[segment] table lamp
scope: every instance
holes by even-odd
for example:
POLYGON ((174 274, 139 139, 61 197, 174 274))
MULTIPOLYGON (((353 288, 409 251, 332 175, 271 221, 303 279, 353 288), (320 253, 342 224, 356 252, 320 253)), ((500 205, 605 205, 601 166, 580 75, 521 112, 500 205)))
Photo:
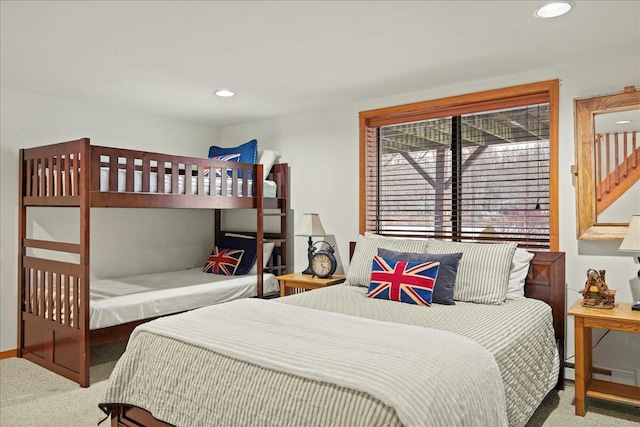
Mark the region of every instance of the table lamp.
POLYGON ((326 234, 319 217, 318 213, 305 213, 299 226, 295 234, 297 236, 308 236, 308 268, 301 273, 304 274, 308 274, 312 275, 313 273, 311 269, 311 259, 313 255, 314 249, 312 238, 312 236, 326 236, 326 234))

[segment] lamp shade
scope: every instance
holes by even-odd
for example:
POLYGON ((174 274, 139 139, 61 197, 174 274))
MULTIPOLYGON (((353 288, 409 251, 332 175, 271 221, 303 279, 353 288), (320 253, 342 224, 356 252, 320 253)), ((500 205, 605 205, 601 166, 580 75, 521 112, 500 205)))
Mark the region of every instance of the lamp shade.
POLYGON ((303 216, 302 221, 296 231, 295 236, 326 236, 326 233, 322 225, 318 214, 314 213, 304 213, 303 216))
POLYGON ((619 251, 631 252, 635 252, 640 253, 640 214, 634 214, 629 225, 627 232, 619 248, 619 251))

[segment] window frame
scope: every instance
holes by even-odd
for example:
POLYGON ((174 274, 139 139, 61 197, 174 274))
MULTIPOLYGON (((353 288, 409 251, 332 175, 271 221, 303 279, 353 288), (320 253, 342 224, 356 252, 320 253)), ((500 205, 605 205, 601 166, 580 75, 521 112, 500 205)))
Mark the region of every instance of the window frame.
POLYGON ((366 231, 366 177, 367 135, 368 129, 377 128, 381 126, 450 116, 454 116, 542 103, 549 103, 549 251, 559 251, 559 154, 558 126, 559 108, 559 79, 551 80, 437 99, 359 112, 360 157, 359 162, 359 231, 361 235, 366 231))

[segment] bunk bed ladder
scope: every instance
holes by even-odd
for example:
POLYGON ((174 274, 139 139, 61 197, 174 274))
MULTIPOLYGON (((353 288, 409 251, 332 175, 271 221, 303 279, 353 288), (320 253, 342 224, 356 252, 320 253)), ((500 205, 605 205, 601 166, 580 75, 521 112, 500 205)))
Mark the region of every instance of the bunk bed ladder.
MULTIPOLYGON (((258 298, 270 297, 263 293, 263 273, 268 272, 277 275, 287 274, 288 270, 287 256, 288 252, 287 242, 288 224, 288 195, 287 191, 288 169, 288 164, 275 164, 271 172, 271 178, 276 184, 276 198, 264 198, 263 182, 254 182, 253 194, 257 195, 255 204, 256 214, 256 232, 238 231, 233 231, 234 233, 250 235, 256 238, 258 282, 256 294, 258 298), (264 232, 265 217, 279 217, 279 232, 264 232), (265 268, 264 266, 263 244, 270 242, 274 243, 274 250, 265 268)), ((222 223, 222 209, 216 209, 214 218, 215 240, 219 241, 226 232, 233 232, 229 230, 223 230, 222 223)), ((257 165, 257 173, 260 177, 262 165, 257 165)))

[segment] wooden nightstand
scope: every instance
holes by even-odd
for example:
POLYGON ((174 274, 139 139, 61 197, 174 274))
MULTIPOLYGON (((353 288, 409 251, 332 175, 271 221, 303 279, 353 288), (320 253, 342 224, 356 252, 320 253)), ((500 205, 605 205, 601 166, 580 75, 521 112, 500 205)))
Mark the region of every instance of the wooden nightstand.
POLYGON ((287 288, 293 289, 293 293, 298 293, 306 290, 310 290, 341 283, 345 281, 346 276, 342 274, 335 274, 330 278, 326 278, 324 279, 310 276, 311 275, 299 273, 292 273, 275 277, 280 281, 280 296, 287 296, 287 288))
POLYGON ((582 416, 586 414, 585 403, 585 396, 618 402, 640 405, 640 387, 626 385, 599 380, 592 378, 592 328, 616 330, 625 332, 640 333, 640 311, 632 311, 630 303, 617 303, 614 309, 601 309, 582 307, 579 299, 571 308, 567 314, 575 317, 575 414, 582 416))

